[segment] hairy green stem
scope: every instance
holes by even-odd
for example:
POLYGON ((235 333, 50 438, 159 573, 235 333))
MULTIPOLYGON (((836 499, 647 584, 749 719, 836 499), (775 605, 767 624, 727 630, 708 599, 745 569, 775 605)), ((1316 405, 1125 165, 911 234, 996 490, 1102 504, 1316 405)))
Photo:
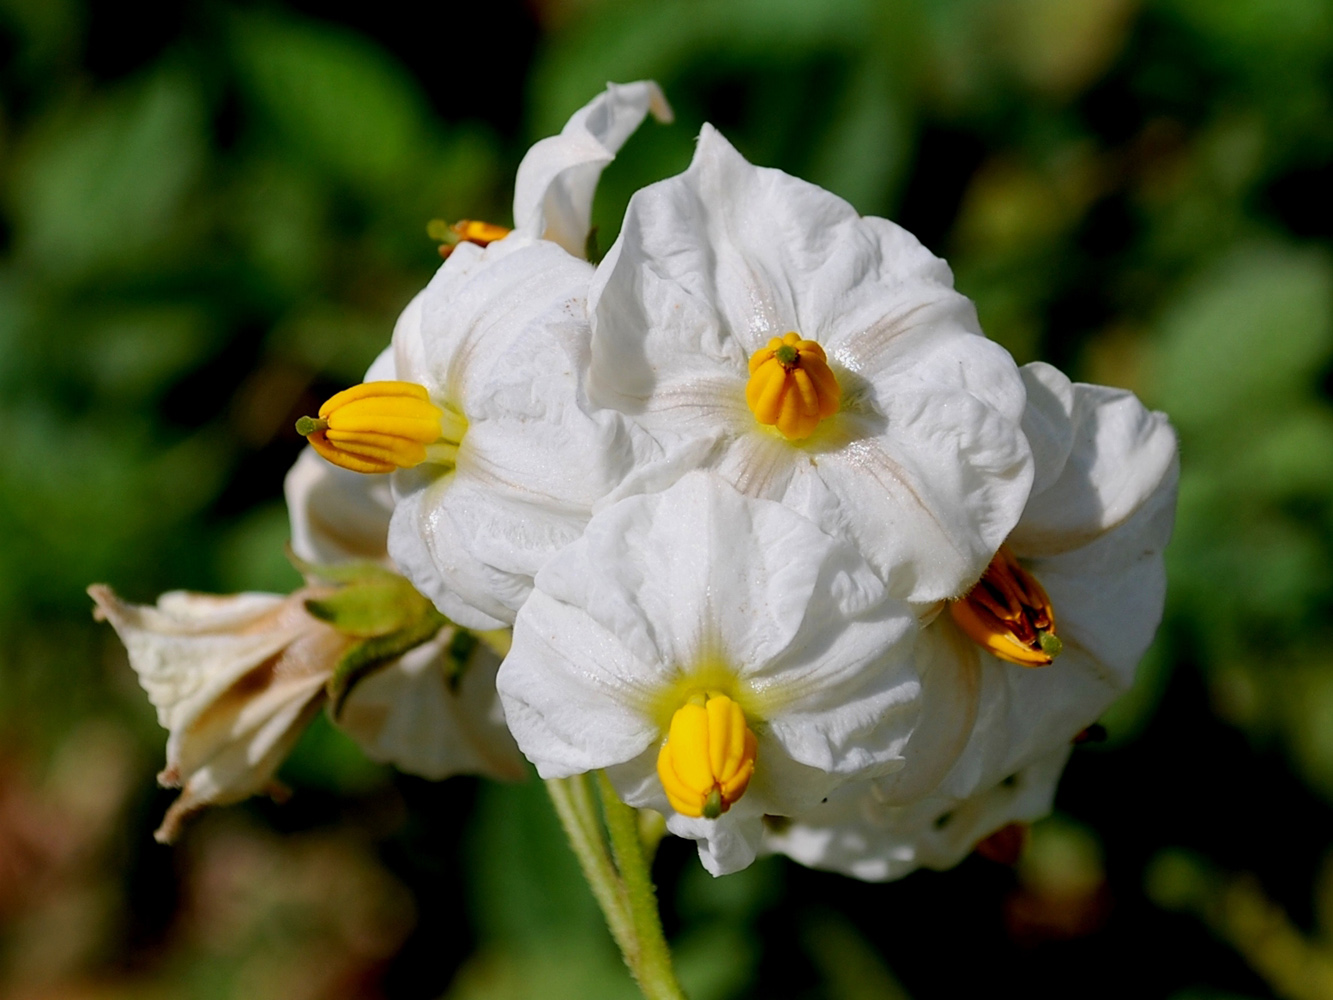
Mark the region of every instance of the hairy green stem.
POLYGON ((636 810, 622 802, 605 773, 598 771, 596 781, 614 858, 625 887, 631 916, 637 933, 638 961, 631 966, 645 993, 651 996, 683 998, 684 994, 675 979, 669 947, 665 938, 648 860, 640 834, 639 818, 636 810), (655 991, 649 991, 650 981, 655 991))
POLYGON ((603 839, 584 774, 564 779, 554 778, 545 780, 548 792, 585 877, 605 917, 613 937, 623 952, 634 943, 634 931, 627 896, 603 839))
POLYGON ((687 1000, 676 979, 662 926, 637 812, 619 799, 606 776, 599 771, 595 778, 586 774, 564 779, 547 779, 546 785, 568 839, 626 963, 647 1000, 687 1000), (590 782, 595 782, 598 794, 595 799, 590 782), (599 815, 596 798, 600 798, 601 808, 599 815), (606 834, 611 838, 609 851, 606 834))

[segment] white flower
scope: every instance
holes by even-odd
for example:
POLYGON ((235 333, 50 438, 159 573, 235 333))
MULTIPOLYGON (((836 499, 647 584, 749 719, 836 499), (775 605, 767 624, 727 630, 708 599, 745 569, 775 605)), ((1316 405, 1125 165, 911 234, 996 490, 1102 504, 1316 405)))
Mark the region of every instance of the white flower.
POLYGON ((1010 778, 962 799, 933 795, 906 805, 889 805, 878 796, 873 783, 863 782, 842 787, 794 823, 768 822, 765 833, 765 850, 782 853, 807 866, 837 871, 865 881, 884 881, 899 878, 920 867, 942 870, 951 868, 972 852, 980 841, 1013 822, 1030 823, 1050 813, 1058 780, 1070 753, 1066 744, 1015 771, 1010 778))
MULTIPOLYGON (((1033 493, 1005 547, 1048 595, 1061 651, 1047 666, 1024 666, 992 654, 966 635, 953 614, 942 614, 923 634, 923 643, 934 644, 936 657, 955 656, 976 689, 975 719, 966 749, 947 780, 946 792, 961 797, 988 786, 1065 743, 1099 717, 1132 683, 1136 667, 1153 639, 1163 611, 1166 582, 1163 555, 1174 521, 1178 474, 1177 439, 1164 414, 1148 411, 1131 392, 1069 381, 1053 367, 1038 362, 1023 369, 1030 402, 1025 426, 1038 461, 1033 493)), ((958 602, 955 611, 975 602, 958 602)))
POLYGON ((810 811, 769 843, 805 863, 871 878, 894 878, 918 864, 947 865, 966 853, 972 843, 1013 819, 1034 819, 1031 809, 1051 798, 1044 784, 1039 795, 1024 776, 1036 767, 1052 792, 1071 741, 1127 689, 1161 619, 1165 590, 1163 554, 1173 523, 1178 469, 1175 435, 1163 414, 1148 412, 1130 392, 1071 382, 1052 367, 1039 363, 1022 369, 1029 396, 1024 426, 1036 459, 1035 487, 1019 522, 977 588, 937 616, 920 634, 915 655, 924 680, 920 721, 902 752, 905 767, 858 789, 844 789, 829 807, 810 811), (1022 815, 994 812, 1016 785, 1023 790, 1022 815), (931 826, 945 814, 983 817, 946 833, 931 826))
MULTIPOLYGON (((590 225, 592 199, 602 170, 650 111, 658 121, 670 122, 672 114, 658 86, 649 80, 622 85, 609 84, 606 91, 574 114, 561 133, 535 143, 519 166, 514 199, 515 232, 504 251, 492 251, 493 258, 539 239, 553 242, 581 258, 590 225)), ((387 537, 393 502, 387 474, 365 474, 337 468, 307 449, 287 476, 286 493, 291 521, 293 550, 304 560, 320 563, 366 558, 389 566, 387 537)), ((439 331, 422 329, 425 291, 411 302, 397 322, 393 346, 382 353, 366 373, 365 382, 425 379, 439 352, 427 359, 424 340, 439 331)), ((434 297, 459 293, 476 300, 493 287, 498 309, 511 304, 504 297, 517 290, 489 270, 478 245, 463 242, 453 252, 454 259, 444 266, 453 280, 446 282, 438 275, 434 297)), ((487 629, 512 619, 513 609, 492 600, 482 601, 494 614, 468 607, 447 591, 450 569, 436 570, 429 552, 413 550, 407 560, 444 609, 454 612, 463 623, 487 629)), ((577 267, 541 272, 558 285, 542 301, 555 304, 556 320, 567 318, 563 298, 584 299, 589 269, 577 267)), ((477 561, 461 557, 473 575, 496 572, 510 590, 507 569, 489 567, 484 553, 477 561)), ((540 270, 553 256, 549 247, 531 256, 540 270)), ((443 471, 437 468, 423 473, 418 480, 443 471)), ((469 456, 475 451, 475 441, 466 448, 469 456)), ((445 376, 463 381, 458 372, 445 376)))
POLYGON ((673 833, 698 840, 702 861, 715 875, 743 867, 753 859, 764 814, 793 815, 811 807, 844 781, 886 773, 901 765, 899 752, 916 717, 919 682, 909 657, 916 626, 908 605, 885 597, 882 583, 852 548, 779 504, 745 498, 717 477, 695 472, 661 493, 628 498, 597 513, 580 539, 547 562, 516 622, 513 647, 497 680, 511 732, 543 777, 559 777, 605 767, 627 803, 663 810, 673 833))
POLYGON ((688 171, 639 191, 631 201, 620 236, 599 268, 588 297, 593 337, 590 395, 650 432, 668 457, 639 469, 617 494, 660 488, 691 467, 713 468, 748 495, 780 501, 836 534, 850 537, 896 596, 919 603, 957 596, 976 580, 1017 519, 1031 484, 1031 457, 1019 427, 1025 392, 1008 353, 982 337, 971 302, 953 290, 950 269, 901 228, 881 218, 861 218, 849 204, 807 182, 747 163, 713 128, 705 125, 688 171))
MULTIPOLYGON (((163 594, 155 607, 127 604, 102 585, 89 588, 99 615, 113 625, 127 649, 130 663, 169 733, 161 784, 182 789, 157 832, 158 840, 173 841, 187 818, 209 805, 233 803, 272 787, 275 773, 313 717, 327 701, 327 688, 342 657, 355 647, 356 638, 309 614, 305 602, 329 597, 335 589, 315 585, 286 596, 256 593, 222 596, 177 592, 163 594)), ((352 687, 337 721, 374 758, 430 778, 471 771, 512 778, 521 775, 521 759, 499 716, 493 681, 500 658, 476 640, 448 627, 352 687)))
POLYGON ((394 563, 450 618, 471 628, 495 628, 510 624, 532 588, 532 578, 552 554, 578 537, 595 505, 639 463, 648 438, 627 430, 617 413, 595 411, 585 396, 589 333, 585 302, 593 267, 548 239, 535 239, 537 205, 545 205, 547 228, 566 235, 574 224, 585 234, 593 189, 602 166, 651 106, 664 109, 656 84, 641 83, 612 88, 577 114, 563 133, 534 146, 521 169, 514 207, 521 230, 484 248, 462 242, 398 322, 393 343, 395 378, 422 385, 460 430, 453 465, 428 462, 394 474, 395 507, 388 544, 394 563))

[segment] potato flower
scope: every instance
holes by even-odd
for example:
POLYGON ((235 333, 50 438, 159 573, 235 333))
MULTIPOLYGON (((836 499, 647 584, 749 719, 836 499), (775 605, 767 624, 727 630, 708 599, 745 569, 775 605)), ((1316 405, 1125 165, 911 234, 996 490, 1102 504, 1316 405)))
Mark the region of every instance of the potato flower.
POLYGON ((176 839, 186 819, 209 805, 231 803, 273 788, 275 773, 315 714, 333 698, 337 723, 362 745, 369 757, 433 779, 464 771, 514 779, 522 775, 521 760, 500 716, 493 683, 500 657, 475 636, 434 619, 411 621, 412 602, 397 599, 406 581, 381 586, 379 575, 370 582, 341 588, 316 583, 286 596, 257 593, 215 596, 176 591, 162 595, 155 606, 127 604, 103 585, 90 588, 98 617, 109 621, 125 644, 131 664, 169 734, 161 785, 182 789, 155 836, 164 843, 176 839))
POLYGON ((689 473, 664 492, 630 497, 598 512, 578 540, 552 558, 537 575, 535 589, 516 619, 513 647, 496 678, 506 717, 519 746, 544 777, 563 777, 604 767, 627 803, 665 812, 671 832, 698 840, 701 860, 714 875, 736 870, 753 860, 764 814, 793 815, 810 809, 843 782, 886 774, 902 765, 900 752, 918 716, 919 679, 910 655, 917 627, 909 605, 886 596, 883 585, 853 547, 777 503, 745 497, 714 474, 689 473))
POLYGON ((1034 489, 1021 518, 972 592, 947 606, 920 634, 915 655, 924 678, 921 720, 902 752, 905 767, 811 811, 768 842, 804 863, 877 878, 897 877, 916 863, 937 865, 967 853, 959 829, 979 840, 1049 799, 1071 741, 1128 688, 1161 620, 1165 593, 1163 554, 1173 523, 1178 473, 1176 438, 1164 414, 1149 412, 1129 391, 1071 382, 1050 365, 1035 363, 1022 369, 1029 401, 1023 425, 1036 459, 1034 489), (918 834, 949 850, 911 864, 918 834), (938 836, 965 801, 975 821, 938 836), (1034 767, 1043 776, 1054 769, 1039 795, 1024 777, 1034 767), (1004 802, 1022 803, 1021 814, 1008 812, 1004 802))
POLYGON ((982 336, 972 303, 953 289, 950 268, 892 221, 862 216, 833 194, 784 173, 751 165, 714 129, 705 125, 689 170, 634 194, 620 236, 597 271, 588 296, 592 338, 590 396, 651 435, 662 457, 638 465, 617 495, 660 488, 690 468, 712 468, 747 495, 781 502, 835 534, 849 537, 897 597, 918 603, 957 597, 975 582, 1021 513, 1032 478, 1031 456, 1019 426, 1024 404, 1023 384, 1008 353, 982 336))
POLYGON ((516 230, 497 242, 459 242, 428 287, 409 304, 395 327, 392 348, 370 369, 367 382, 327 401, 316 416, 298 425, 321 455, 344 468, 371 475, 360 489, 343 474, 328 473, 311 489, 315 474, 293 469, 293 522, 297 551, 329 548, 331 533, 359 537, 384 508, 370 493, 379 474, 395 470, 395 503, 387 544, 392 561, 453 620, 471 628, 492 629, 511 624, 545 558, 577 537, 596 503, 624 478, 641 449, 615 413, 596 414, 583 389, 589 334, 584 303, 593 267, 582 259, 596 183, 605 164, 650 111, 664 121, 671 115, 656 83, 616 84, 574 115, 560 135, 537 142, 520 165, 514 204, 516 230))

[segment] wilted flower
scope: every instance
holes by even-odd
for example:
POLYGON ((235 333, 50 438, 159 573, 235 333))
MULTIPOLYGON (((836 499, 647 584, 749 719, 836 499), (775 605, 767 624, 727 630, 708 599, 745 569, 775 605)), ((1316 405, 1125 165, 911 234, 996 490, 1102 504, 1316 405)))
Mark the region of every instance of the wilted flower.
POLYGON ((714 874, 737 870, 753 860, 764 814, 792 815, 810 809, 843 781, 886 773, 902 765, 900 751, 916 718, 919 680, 910 656, 916 625, 908 605, 885 596, 883 585, 852 547, 781 505, 744 497, 715 475, 695 472, 662 493, 628 498, 597 513, 580 539, 546 563, 516 623, 513 648, 500 669, 498 683, 509 724, 521 748, 544 777, 560 777, 604 767, 627 803, 662 810, 673 833, 698 840, 702 861, 714 874))
POLYGON ((317 711, 332 700, 336 722, 364 746, 369 756, 434 779, 465 771, 513 778, 521 775, 521 761, 498 713, 493 680, 500 658, 475 636, 447 625, 431 610, 423 620, 410 620, 420 610, 401 595, 411 591, 406 582, 382 572, 369 581, 340 588, 316 583, 286 596, 255 593, 219 597, 178 591, 164 594, 155 607, 127 604, 102 585, 89 588, 100 618, 109 620, 126 646, 130 662, 169 733, 162 785, 183 789, 157 832, 158 840, 173 841, 185 820, 205 806, 235 802, 273 787, 273 776, 317 711))

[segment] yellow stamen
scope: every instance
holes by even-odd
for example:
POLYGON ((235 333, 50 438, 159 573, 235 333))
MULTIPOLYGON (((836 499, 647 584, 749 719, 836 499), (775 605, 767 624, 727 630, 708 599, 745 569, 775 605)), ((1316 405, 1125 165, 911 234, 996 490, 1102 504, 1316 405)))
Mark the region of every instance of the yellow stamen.
POLYGON ((789 332, 780 338, 772 338, 767 345, 754 353, 749 360, 750 377, 746 389, 746 401, 759 424, 774 426, 788 440, 800 440, 811 436, 821 420, 838 413, 842 390, 829 365, 823 348, 815 341, 803 339, 795 332, 789 332))
POLYGON ((467 422, 459 415, 433 405, 425 388, 412 382, 380 381, 359 384, 334 395, 320 407, 317 418, 301 417, 295 427, 322 457, 340 467, 363 473, 387 473, 399 468, 410 468, 428 460, 445 464, 453 463, 467 422))
POLYGON ((1038 667, 1050 664, 1063 648, 1056 634, 1053 612, 1049 598, 1038 580, 1021 565, 1007 546, 1001 546, 980 580, 966 596, 948 605, 953 619, 970 638, 997 657, 1023 666, 1038 667))
POLYGON ((502 239, 512 231, 508 228, 486 222, 473 220, 460 220, 452 224, 445 223, 443 220, 435 219, 428 222, 427 231, 429 236, 441 242, 439 251, 442 258, 448 258, 458 243, 468 242, 483 246, 502 239))
POLYGON ((754 772, 757 748, 756 738, 747 725, 744 713, 738 704, 725 695, 715 692, 694 694, 672 717, 668 737, 661 749, 657 763, 658 774, 672 807, 683 815, 716 819, 742 797, 754 772))

